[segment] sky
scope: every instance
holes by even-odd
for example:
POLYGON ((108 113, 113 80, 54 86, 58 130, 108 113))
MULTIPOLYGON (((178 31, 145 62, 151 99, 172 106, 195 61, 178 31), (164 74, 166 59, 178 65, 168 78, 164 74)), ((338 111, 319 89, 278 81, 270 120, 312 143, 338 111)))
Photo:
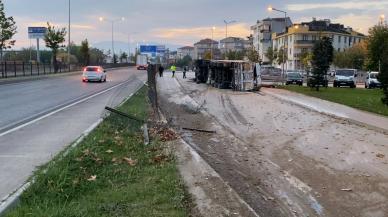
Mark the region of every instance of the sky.
MULTIPOLYGON (((269 17, 279 17, 284 15, 276 12, 270 12, 266 9, 270 5, 275 8, 286 11, 294 23, 311 21, 313 17, 320 19, 329 19, 333 22, 341 23, 363 33, 367 33, 369 28, 378 23, 380 15, 385 14, 388 18, 388 0, 262 0, 71 0, 71 18, 72 24, 71 33, 71 40, 77 43, 87 38, 92 46, 100 47, 109 46, 111 38, 111 25, 108 21, 100 22, 99 17, 112 20, 120 20, 123 16, 125 21, 117 21, 114 26, 115 39, 118 49, 123 49, 130 41, 132 46, 139 44, 166 44, 171 47, 191 45, 203 38, 212 38, 212 26, 216 27, 214 34, 214 39, 219 40, 225 37, 225 27, 224 20, 236 20, 237 22, 229 26, 228 36, 245 37, 251 33, 250 28, 258 20, 269 17)), ((15 38, 17 40, 15 48, 29 47, 31 42, 28 38, 27 26, 46 26, 47 21, 59 27, 67 27, 68 17, 68 0, 3 0, 7 16, 13 16, 18 26, 18 32, 15 38)))

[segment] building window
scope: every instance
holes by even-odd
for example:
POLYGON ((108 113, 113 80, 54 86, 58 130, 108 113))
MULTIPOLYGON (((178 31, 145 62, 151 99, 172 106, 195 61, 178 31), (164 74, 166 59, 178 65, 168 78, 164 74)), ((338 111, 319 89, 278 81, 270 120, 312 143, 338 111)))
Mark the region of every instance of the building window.
POLYGON ((338 52, 341 52, 341 48, 338 48, 338 52))
POLYGON ((340 36, 338 36, 338 43, 342 43, 341 42, 342 37, 340 36))
POLYGON ((347 41, 347 37, 344 37, 344 42, 346 45, 347 41))
POLYGON ((316 41, 317 40, 317 36, 315 35, 313 35, 312 38, 313 41, 316 41))
POLYGON ((308 36, 309 35, 305 34, 302 36, 304 41, 307 41, 308 40, 308 36))

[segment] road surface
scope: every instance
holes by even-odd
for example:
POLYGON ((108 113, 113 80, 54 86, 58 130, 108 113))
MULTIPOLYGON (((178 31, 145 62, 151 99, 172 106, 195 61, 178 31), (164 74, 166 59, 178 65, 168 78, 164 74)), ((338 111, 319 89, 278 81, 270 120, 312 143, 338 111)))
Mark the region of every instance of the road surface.
MULTIPOLYGON (((261 216, 334 216, 385 217, 388 212, 388 134, 314 111, 280 100, 265 93, 244 93, 210 88, 204 84, 196 84, 192 81, 183 79, 181 74, 177 72, 177 78, 165 77, 158 80, 162 109, 171 123, 181 134, 184 140, 192 146, 250 206, 261 216), (215 134, 193 132, 182 130, 182 128, 192 128, 210 130, 216 130, 215 134)), ((188 78, 193 77, 193 73, 188 73, 188 78)), ((336 111, 341 112, 341 106, 336 111)))
POLYGON ((0 85, 0 201, 22 185, 29 178, 36 167, 49 161, 54 156, 74 141, 87 129, 103 117, 105 106, 116 106, 143 85, 146 79, 146 72, 128 68, 126 69, 113 70, 108 72, 108 83, 81 83, 81 75, 64 76, 18 83, 0 85))

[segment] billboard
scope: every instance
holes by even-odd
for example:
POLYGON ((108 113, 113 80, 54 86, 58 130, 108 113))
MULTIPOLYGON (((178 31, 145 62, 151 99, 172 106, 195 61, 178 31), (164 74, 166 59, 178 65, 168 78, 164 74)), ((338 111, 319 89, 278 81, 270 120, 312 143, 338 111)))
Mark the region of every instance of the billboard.
POLYGON ((29 39, 43 39, 47 31, 47 28, 45 27, 28 27, 28 35, 29 39))

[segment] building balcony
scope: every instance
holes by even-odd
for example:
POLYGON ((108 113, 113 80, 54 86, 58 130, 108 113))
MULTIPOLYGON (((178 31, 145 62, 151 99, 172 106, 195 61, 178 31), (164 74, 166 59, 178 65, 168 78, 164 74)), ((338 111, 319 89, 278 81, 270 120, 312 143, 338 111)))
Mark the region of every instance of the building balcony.
POLYGON ((303 44, 312 45, 316 42, 313 40, 297 40, 296 39, 295 44, 301 44, 302 45, 303 44))

